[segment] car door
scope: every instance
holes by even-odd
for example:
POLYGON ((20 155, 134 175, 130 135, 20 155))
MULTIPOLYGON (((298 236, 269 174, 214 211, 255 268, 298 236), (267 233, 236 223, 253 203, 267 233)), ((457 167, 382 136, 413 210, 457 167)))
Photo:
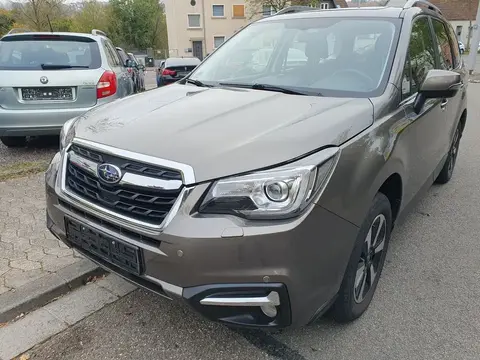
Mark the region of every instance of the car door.
POLYGON ((115 49, 109 40, 104 40, 103 42, 107 51, 108 51, 108 56, 111 60, 113 64, 112 65, 112 71, 114 71, 117 77, 117 82, 118 90, 117 90, 119 97, 124 97, 131 94, 133 91, 130 87, 128 80, 128 74, 123 65, 115 49))
POLYGON ((441 99, 428 99, 418 115, 414 110, 414 104, 417 93, 429 70, 435 69, 437 65, 437 54, 435 50, 433 34, 428 16, 421 15, 415 18, 412 25, 410 40, 401 86, 402 98, 400 105, 405 111, 406 121, 410 124, 403 134, 402 137, 408 152, 405 161, 406 172, 408 177, 405 187, 405 202, 408 203, 427 181, 433 180, 432 175, 441 157, 440 138, 443 134, 446 119, 445 112, 442 108, 441 99))
MULTIPOLYGON (((449 29, 449 25, 442 20, 432 17, 432 22, 439 55, 439 69, 458 72, 462 77, 462 81, 465 81, 466 72, 462 65, 461 59, 455 37, 452 38, 449 29)), ((443 100, 444 104, 445 119, 441 140, 439 145, 441 148, 441 154, 446 155, 450 147, 455 130, 462 111, 461 103, 466 95, 466 88, 464 87, 452 98, 443 100)))

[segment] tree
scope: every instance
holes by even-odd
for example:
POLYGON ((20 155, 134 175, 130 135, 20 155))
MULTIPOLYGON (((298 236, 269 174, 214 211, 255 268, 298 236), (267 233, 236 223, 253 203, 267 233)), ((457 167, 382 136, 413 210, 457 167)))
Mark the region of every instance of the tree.
POLYGON ((50 30, 50 22, 57 19, 62 16, 63 10, 63 4, 64 0, 27 0, 26 2, 20 3, 18 7, 14 10, 14 18, 31 29, 39 31, 46 31, 50 30))
POLYGON ((0 9, 0 36, 1 36, 8 32, 13 27, 14 23, 15 22, 12 13, 4 9, 0 9))
POLYGON ((74 15, 72 27, 74 31, 79 32, 90 33, 92 29, 98 29, 106 31, 109 24, 109 9, 107 4, 94 0, 89 0, 84 2, 82 7, 80 11, 74 15))
POLYGON ((116 21, 111 21, 108 31, 110 36, 118 43, 128 47, 139 49, 144 49, 157 46, 159 42, 165 41, 161 38, 166 35, 166 31, 165 18, 162 5, 156 0, 110 0, 110 16, 116 21))

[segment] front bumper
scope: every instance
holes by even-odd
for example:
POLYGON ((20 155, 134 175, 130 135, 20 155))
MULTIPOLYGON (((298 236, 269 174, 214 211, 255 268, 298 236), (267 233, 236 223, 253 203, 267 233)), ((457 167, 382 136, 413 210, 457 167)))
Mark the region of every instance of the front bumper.
POLYGON ((299 218, 278 222, 251 222, 231 216, 205 216, 194 212, 195 205, 208 187, 208 183, 198 185, 191 190, 175 216, 165 228, 158 232, 136 228, 116 219, 103 215, 62 193, 58 185, 61 157, 58 153, 53 160, 46 174, 47 224, 52 233, 67 244, 73 246, 66 236, 65 217, 70 217, 90 228, 142 248, 145 269, 140 276, 134 275, 95 256, 79 249, 84 255, 106 268, 139 285, 171 299, 182 299, 207 318, 234 326, 276 328, 290 326, 301 326, 309 322, 322 312, 338 292, 354 243, 358 228, 319 206, 313 206, 299 218), (274 307, 276 312, 274 317, 265 315, 265 309, 274 307))

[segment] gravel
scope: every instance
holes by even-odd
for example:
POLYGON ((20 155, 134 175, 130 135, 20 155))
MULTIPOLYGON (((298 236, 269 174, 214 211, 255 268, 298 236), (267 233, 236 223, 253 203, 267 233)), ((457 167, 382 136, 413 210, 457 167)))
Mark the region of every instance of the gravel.
POLYGON ((45 137, 33 138, 28 142, 26 147, 22 148, 8 148, 0 142, 0 167, 3 167, 7 165, 12 165, 17 163, 34 162, 49 162, 58 150, 59 142, 58 136, 54 136, 52 137, 45 137))

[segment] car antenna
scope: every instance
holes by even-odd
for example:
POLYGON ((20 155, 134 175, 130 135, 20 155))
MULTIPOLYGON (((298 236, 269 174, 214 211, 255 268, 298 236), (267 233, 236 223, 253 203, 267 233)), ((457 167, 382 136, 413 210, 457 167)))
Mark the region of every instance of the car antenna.
POLYGON ((47 13, 47 19, 50 29, 51 32, 53 33, 54 32, 48 15, 47 13))

